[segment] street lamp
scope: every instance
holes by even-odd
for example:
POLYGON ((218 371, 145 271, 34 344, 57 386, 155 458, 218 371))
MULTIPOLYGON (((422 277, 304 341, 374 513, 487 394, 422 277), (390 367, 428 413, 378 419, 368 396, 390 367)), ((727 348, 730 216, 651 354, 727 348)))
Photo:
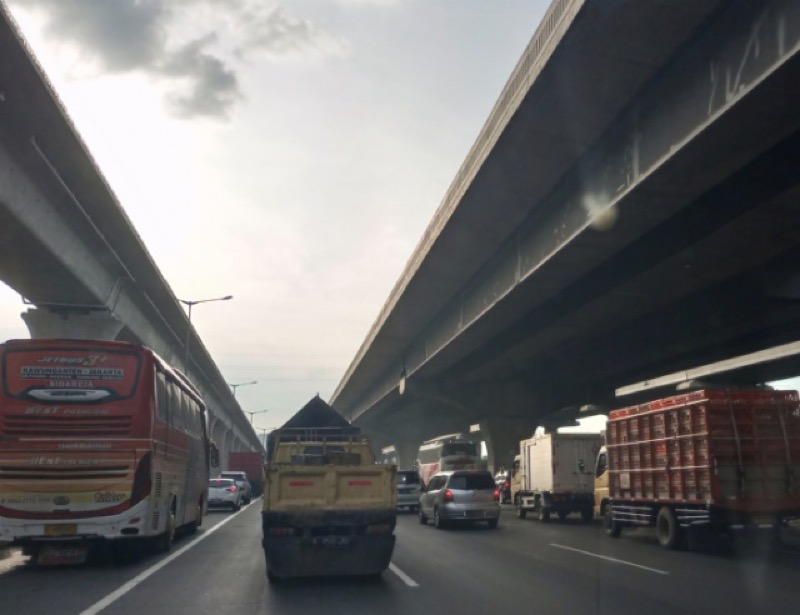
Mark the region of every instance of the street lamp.
POLYGON ((236 397, 236 391, 238 387, 257 384, 257 381, 249 381, 251 382, 247 382, 235 384, 228 383, 232 390, 234 398, 236 397))
POLYGON ((259 414, 268 412, 268 408, 267 410, 257 411, 246 411, 246 413, 250 415, 251 424, 252 426, 253 421, 253 417, 255 414, 259 414))
POLYGON ((188 368, 189 356, 189 347, 191 328, 191 321, 192 307, 195 305, 208 302, 225 301, 232 299, 233 295, 225 295, 227 296, 200 300, 188 300, 178 299, 179 302, 187 306, 188 306, 188 322, 185 336, 184 345, 185 354, 184 355, 184 371, 188 377, 189 366, 188 368))

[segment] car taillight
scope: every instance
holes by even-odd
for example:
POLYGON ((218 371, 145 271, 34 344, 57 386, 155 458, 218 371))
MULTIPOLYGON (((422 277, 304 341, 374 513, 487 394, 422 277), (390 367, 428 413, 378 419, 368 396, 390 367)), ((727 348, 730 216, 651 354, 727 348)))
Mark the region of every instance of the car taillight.
POLYGON ((231 492, 235 492, 237 491, 237 487, 236 486, 232 486, 228 488, 227 487, 227 491, 231 492))
POLYGON ((495 488, 493 496, 494 501, 499 501, 500 499, 500 490, 495 488))
POLYGON ((444 501, 447 502, 454 502, 454 495, 452 491, 448 489, 444 491, 444 501))

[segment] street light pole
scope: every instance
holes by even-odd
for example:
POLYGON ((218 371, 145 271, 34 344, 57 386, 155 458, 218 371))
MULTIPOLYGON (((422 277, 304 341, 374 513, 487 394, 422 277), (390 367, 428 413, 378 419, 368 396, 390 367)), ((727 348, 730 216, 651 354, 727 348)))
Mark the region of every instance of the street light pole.
POLYGON ((188 300, 178 299, 178 301, 188 307, 187 320, 188 319, 184 342, 184 360, 183 365, 185 374, 188 376, 189 366, 189 347, 191 331, 191 318, 193 306, 202 303, 221 301, 226 301, 232 299, 233 295, 226 295, 228 296, 199 300, 188 300))
POLYGON ((246 413, 250 415, 251 425, 253 424, 253 417, 255 414, 259 414, 268 412, 268 409, 260 411, 256 411, 250 412, 252 411, 246 411, 246 413))
POLYGON ((235 384, 228 383, 232 390, 234 398, 236 397, 236 391, 238 387, 257 384, 257 381, 252 381, 248 382, 235 384))

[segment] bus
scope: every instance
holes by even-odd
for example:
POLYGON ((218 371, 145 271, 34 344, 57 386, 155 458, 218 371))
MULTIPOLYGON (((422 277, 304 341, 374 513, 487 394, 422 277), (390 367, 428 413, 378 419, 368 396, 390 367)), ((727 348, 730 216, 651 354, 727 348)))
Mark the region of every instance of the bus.
POLYGON ((0 541, 18 545, 41 564, 82 563, 91 545, 104 542, 127 552, 148 545, 164 552, 170 549, 177 531, 196 532, 207 508, 208 481, 212 465, 218 465, 218 453, 209 439, 204 401, 193 384, 145 346, 113 341, 49 340, 8 340, 0 348, 0 541))
POLYGON ((427 485, 431 477, 438 472, 462 469, 480 469, 480 443, 465 439, 463 433, 440 436, 424 442, 420 447, 418 454, 417 467, 422 483, 427 485))

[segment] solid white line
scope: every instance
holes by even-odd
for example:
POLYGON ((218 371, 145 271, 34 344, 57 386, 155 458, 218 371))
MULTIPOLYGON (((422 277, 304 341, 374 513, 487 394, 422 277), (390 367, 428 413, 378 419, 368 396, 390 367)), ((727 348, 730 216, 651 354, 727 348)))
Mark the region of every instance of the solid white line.
POLYGON ((664 575, 670 575, 668 571, 661 570, 638 564, 631 562, 610 557, 558 544, 554 543, 549 544, 554 547, 579 553, 589 556, 594 557, 615 563, 626 565, 634 567, 651 572, 664 575))
POLYGON ((161 569, 211 535, 220 528, 250 507, 256 500, 254 500, 239 511, 223 520, 218 524, 207 530, 186 545, 135 577, 104 598, 80 613, 80 615, 95 615, 113 603, 145 580, 153 574, 161 569))
POLYGON ((397 567, 394 563, 389 563, 389 569, 399 577, 407 586, 412 587, 417 587, 420 585, 412 579, 405 573, 397 567))

